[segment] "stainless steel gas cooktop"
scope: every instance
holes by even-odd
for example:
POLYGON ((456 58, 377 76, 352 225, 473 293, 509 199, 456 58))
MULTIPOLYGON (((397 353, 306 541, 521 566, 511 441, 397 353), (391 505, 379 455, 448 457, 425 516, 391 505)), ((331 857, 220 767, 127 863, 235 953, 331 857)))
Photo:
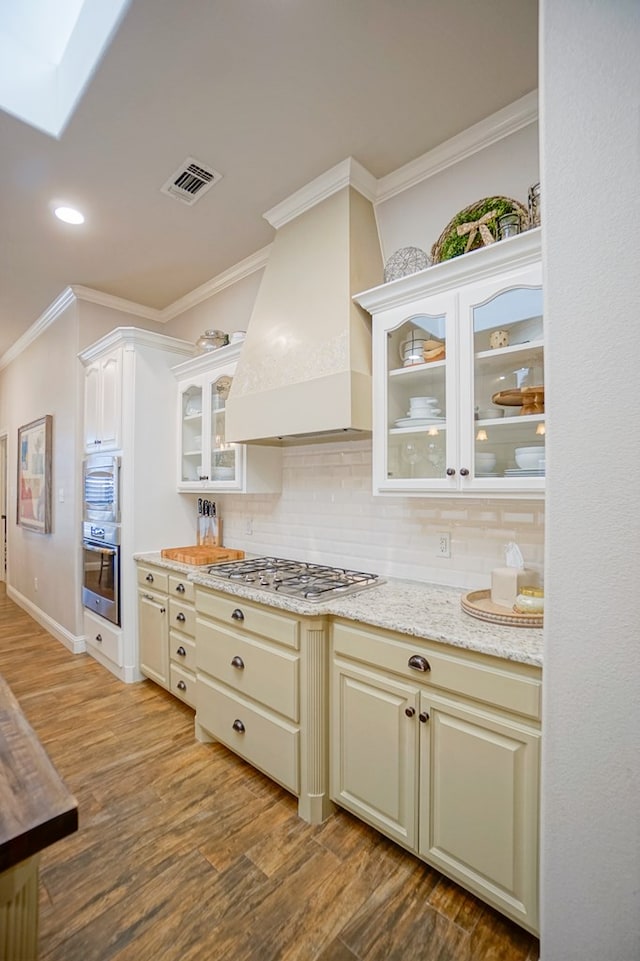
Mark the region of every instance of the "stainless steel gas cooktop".
POLYGON ((250 587, 301 599, 312 602, 318 602, 353 593, 383 583, 383 579, 377 575, 322 565, 271 557, 259 557, 215 565, 208 568, 208 575, 250 587))

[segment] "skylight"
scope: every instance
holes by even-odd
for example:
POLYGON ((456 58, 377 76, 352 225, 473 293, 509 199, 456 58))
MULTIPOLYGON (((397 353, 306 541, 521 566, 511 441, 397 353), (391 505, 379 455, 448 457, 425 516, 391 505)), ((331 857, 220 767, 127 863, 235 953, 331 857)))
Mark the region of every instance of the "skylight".
POLYGON ((61 135, 96 66, 109 43, 130 0, 49 0, 0 0, 0 108, 29 124, 57 138, 61 135))

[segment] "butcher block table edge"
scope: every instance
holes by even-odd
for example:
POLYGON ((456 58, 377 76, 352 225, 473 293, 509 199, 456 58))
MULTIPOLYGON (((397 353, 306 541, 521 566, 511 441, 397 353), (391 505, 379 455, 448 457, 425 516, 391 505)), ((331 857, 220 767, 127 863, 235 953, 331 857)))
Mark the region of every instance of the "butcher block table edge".
POLYGON ((5 680, 0 675, 0 872, 6 871, 52 844, 76 831, 78 827, 78 802, 66 787, 43 746, 24 715, 17 700, 5 680))

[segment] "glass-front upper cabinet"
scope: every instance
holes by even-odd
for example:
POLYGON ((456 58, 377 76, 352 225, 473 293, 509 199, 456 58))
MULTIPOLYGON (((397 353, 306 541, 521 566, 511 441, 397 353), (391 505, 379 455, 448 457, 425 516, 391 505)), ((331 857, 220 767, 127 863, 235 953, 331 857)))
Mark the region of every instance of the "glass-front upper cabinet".
POLYGON ((178 382, 178 491, 272 492, 281 490, 281 449, 264 446, 255 450, 243 445, 229 442, 226 435, 226 406, 241 345, 228 345, 186 361, 172 368, 178 382))
POLYGON ((543 491, 545 466, 544 347, 539 228, 357 295, 355 299, 373 315, 373 484, 375 493, 424 493, 533 495, 543 491))
POLYGON ((418 310, 400 310, 379 333, 375 379, 374 402, 380 408, 373 420, 381 428, 376 434, 374 473, 378 476, 381 488, 411 490, 417 486, 424 490, 440 489, 447 480, 446 467, 455 461, 455 428, 450 431, 451 423, 455 424, 457 402, 452 361, 455 357, 455 299, 443 294, 423 302, 418 310))

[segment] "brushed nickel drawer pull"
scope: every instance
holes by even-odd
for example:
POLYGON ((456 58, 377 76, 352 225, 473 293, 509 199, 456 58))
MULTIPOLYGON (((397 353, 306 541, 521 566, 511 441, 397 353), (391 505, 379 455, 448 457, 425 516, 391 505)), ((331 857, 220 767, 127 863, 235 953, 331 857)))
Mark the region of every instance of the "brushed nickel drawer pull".
POLYGON ((176 615, 176 620, 179 622, 185 622, 186 620, 184 613, 180 612, 176 615))
POLYGON ((145 578, 147 582, 152 583, 154 582, 154 576, 150 573, 148 573, 145 578))
POLYGON ((177 684, 177 689, 181 691, 186 691, 187 687, 185 682, 183 680, 179 680, 177 684))
POLYGON ((176 653, 178 656, 182 657, 186 657, 186 651, 185 649, 182 645, 177 648, 176 653))
POLYGON ((245 727, 242 721, 238 719, 235 719, 232 725, 233 730, 240 733, 245 733, 245 727))
POLYGON ((183 593, 185 592, 185 588, 183 584, 179 583, 176 587, 176 591, 179 593, 183 593))
POLYGON ((243 661, 240 656, 234 656, 231 661, 231 666, 240 670, 243 670, 245 666, 243 661))
POLYGON ((408 666, 411 668, 425 673, 431 670, 429 662, 422 655, 412 655, 408 661, 408 666))
POLYGON ((240 621, 244 621, 244 615, 241 609, 237 608, 233 610, 231 616, 233 620, 240 621))

